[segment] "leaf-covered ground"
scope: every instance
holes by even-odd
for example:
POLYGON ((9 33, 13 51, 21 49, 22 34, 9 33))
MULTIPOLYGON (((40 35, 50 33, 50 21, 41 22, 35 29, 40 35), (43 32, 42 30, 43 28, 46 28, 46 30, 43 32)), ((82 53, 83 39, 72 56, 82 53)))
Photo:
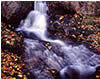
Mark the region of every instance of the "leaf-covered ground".
POLYGON ((28 76, 30 76, 30 73, 25 70, 25 68, 23 68, 25 64, 23 62, 21 59, 21 57, 20 57, 15 54, 11 53, 7 53, 6 49, 5 52, 1 52, 1 75, 2 79, 28 79, 28 76))
POLYGON ((60 39, 64 39, 64 40, 68 39, 74 42, 79 42, 85 45, 90 49, 98 54, 100 54, 100 17, 90 16, 88 16, 80 14, 74 14, 73 16, 71 15, 62 15, 64 16, 60 15, 57 15, 51 16, 50 24, 49 25, 48 30, 52 36, 53 34, 55 38, 56 37, 60 39))
POLYGON ((1 78, 4 79, 31 79, 30 72, 28 72, 28 71, 25 67, 25 63, 23 61, 21 57, 23 57, 20 55, 22 55, 24 51, 23 50, 23 43, 22 45, 23 41, 22 42, 23 38, 21 34, 15 32, 8 28, 9 27, 11 26, 9 25, 4 24, 6 23, 2 23, 1 30, 1 44, 2 42, 1 50, 2 48, 1 53, 1 78))

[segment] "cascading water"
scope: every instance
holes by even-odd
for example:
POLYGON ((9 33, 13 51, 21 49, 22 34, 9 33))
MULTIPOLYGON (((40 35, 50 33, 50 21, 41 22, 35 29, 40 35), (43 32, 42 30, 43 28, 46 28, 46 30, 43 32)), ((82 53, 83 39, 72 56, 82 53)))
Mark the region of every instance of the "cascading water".
MULTIPOLYGON (((26 58, 25 62, 31 62, 29 66, 31 65, 33 67, 29 67, 31 71, 32 72, 36 75, 38 76, 39 75, 38 71, 40 70, 38 68, 36 72, 32 69, 36 68, 32 62, 33 60, 35 61, 37 59, 42 59, 44 63, 45 63, 51 68, 55 69, 60 72, 62 79, 67 79, 68 77, 66 76, 65 78, 65 72, 71 77, 68 79, 73 79, 71 69, 72 69, 79 73, 80 76, 76 78, 79 79, 88 79, 86 78, 88 74, 91 74, 95 72, 96 66, 100 64, 100 56, 96 55, 95 53, 91 52, 85 47, 83 45, 75 46, 64 44, 64 42, 59 40, 54 40, 47 38, 46 34, 47 32, 47 13, 46 15, 47 9, 46 2, 37 1, 35 2, 34 3, 34 11, 31 11, 27 17, 24 21, 22 20, 20 25, 18 26, 20 27, 15 30, 17 31, 21 31, 27 33, 31 38, 30 33, 31 33, 35 34, 37 37, 44 41, 50 42, 54 47, 56 46, 56 47, 58 46, 57 50, 56 48, 55 48, 52 50, 50 50, 46 49, 43 45, 42 46, 37 38, 37 40, 25 38, 24 41, 26 44, 26 49, 25 47, 26 54, 26 58), (52 51, 54 50, 55 50, 56 51, 52 51), (63 58, 62 56, 63 54, 63 58)), ((46 78, 45 76, 45 79, 53 79, 51 78, 46 78)), ((39 79, 42 79, 43 77, 42 78, 40 77, 39 79)))

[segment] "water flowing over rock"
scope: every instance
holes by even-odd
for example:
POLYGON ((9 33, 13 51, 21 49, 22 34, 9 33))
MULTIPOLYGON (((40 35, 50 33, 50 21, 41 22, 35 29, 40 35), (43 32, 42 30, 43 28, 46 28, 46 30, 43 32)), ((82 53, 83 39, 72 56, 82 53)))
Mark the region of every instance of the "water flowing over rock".
MULTIPOLYGON (((24 62, 28 63, 27 64, 27 67, 37 78, 38 79, 73 79, 74 73, 77 75, 76 79, 87 79, 88 75, 89 76, 90 76, 95 73, 96 69, 96 67, 100 65, 100 56, 90 51, 83 45, 74 46, 63 42, 63 41, 56 39, 58 40, 53 40, 47 37, 47 17, 48 19, 47 12, 46 14, 48 7, 47 9, 46 2, 40 2, 36 1, 34 5, 35 7, 34 11, 31 11, 25 20, 22 20, 20 25, 18 26, 20 27, 15 30, 18 31, 24 32, 28 38, 25 38, 24 41, 25 45, 25 49, 24 62), (44 45, 48 43, 53 47, 45 47, 48 45, 44 45), (60 77, 56 77, 54 74, 56 73, 60 75, 60 77), (35 36, 40 39, 35 39, 34 40, 35 36), (67 76, 65 75, 66 73, 67 75, 67 76), (54 69, 53 71, 51 70, 54 69), (74 71, 76 72, 73 72, 74 71)), ((88 78, 88 79, 92 79, 90 78, 88 78)))

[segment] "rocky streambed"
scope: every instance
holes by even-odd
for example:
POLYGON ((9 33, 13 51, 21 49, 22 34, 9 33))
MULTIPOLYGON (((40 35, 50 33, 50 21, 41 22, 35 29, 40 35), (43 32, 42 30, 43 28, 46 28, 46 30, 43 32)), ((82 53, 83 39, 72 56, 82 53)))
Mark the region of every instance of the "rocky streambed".
MULTIPOLYGON (((72 2, 48 2, 48 28, 48 33, 47 31, 48 38, 55 39, 59 39, 63 41, 68 44, 68 47, 71 43, 72 47, 70 47, 66 52, 64 48, 57 44, 48 42, 48 41, 39 40, 35 35, 31 33, 27 35, 24 31, 21 35, 20 33, 16 33, 15 30, 18 26, 20 23, 21 19, 25 19, 29 12, 33 9, 34 2, 15 2, 10 1, 6 2, 7 1, 2 1, 2 22, 4 22, 2 25, 2 40, 1 38, 2 44, 2 50, 8 50, 8 52, 16 53, 17 54, 22 57, 22 59, 26 65, 24 67, 28 69, 36 78, 37 79, 62 79, 60 70, 64 68, 66 73, 62 75, 65 77, 64 79, 68 78, 73 79, 82 79, 81 76, 84 79, 99 79, 100 72, 99 71, 99 66, 98 66, 96 71, 95 72, 91 74, 87 74, 84 78, 84 74, 80 74, 78 73, 83 73, 88 71, 88 69, 80 70, 80 69, 76 64, 75 68, 71 67, 70 65, 74 66, 73 65, 74 61, 76 60, 81 63, 85 65, 83 68, 87 68, 87 65, 91 66, 95 66, 100 64, 99 60, 100 60, 100 34, 100 27, 99 6, 98 8, 99 3, 93 2, 76 2, 75 4, 72 2), (73 58, 69 58, 71 54, 73 58), (73 55, 76 55, 76 59, 75 59, 73 55), (90 9, 91 6, 95 8, 90 9), (67 6, 71 5, 71 7, 67 6), (29 39, 30 37, 31 35, 31 39, 29 39), (84 6, 88 5, 87 6, 87 7, 84 6), (65 67, 68 66, 68 68, 65 67), (7 8, 8 10, 5 9, 7 8), (73 52, 75 53, 70 53, 73 52)), ((25 78, 21 77, 21 79, 25 78)))

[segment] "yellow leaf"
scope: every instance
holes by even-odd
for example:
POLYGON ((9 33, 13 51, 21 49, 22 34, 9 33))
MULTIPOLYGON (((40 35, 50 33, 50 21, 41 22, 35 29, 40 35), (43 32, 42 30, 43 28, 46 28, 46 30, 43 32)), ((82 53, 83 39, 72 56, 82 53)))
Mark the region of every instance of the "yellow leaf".
POLYGON ((75 35, 71 35, 75 38, 77 37, 75 35))
POLYGON ((99 79, 100 77, 99 75, 96 75, 96 78, 99 79))
POLYGON ((60 20, 64 18, 64 16, 62 16, 58 19, 60 20))
POLYGON ((11 43, 9 42, 11 41, 6 41, 7 44, 11 43))
POLYGON ((62 24, 61 23, 57 21, 58 24, 62 24))
POLYGON ((14 74, 13 70, 10 74, 10 75, 14 75, 14 74))
POLYGON ((53 48, 51 47, 53 46, 48 46, 49 49, 53 48))
POLYGON ((60 22, 63 23, 64 23, 64 21, 60 22))
POLYGON ((78 17, 78 15, 76 14, 73 16, 78 17))
POLYGON ((10 40, 14 41, 16 39, 13 38, 10 40))
POLYGON ((22 73, 20 72, 18 72, 18 75, 22 75, 22 73))
POLYGON ((53 73, 55 73, 55 70, 50 71, 53 73))
POLYGON ((27 76, 26 78, 25 74, 23 79, 27 79, 27 76))
POLYGON ((14 76, 13 79, 16 79, 14 76))
POLYGON ((77 23, 80 24, 80 22, 77 23))
POLYGON ((19 70, 19 68, 16 69, 19 70))
POLYGON ((11 62, 10 65, 14 65, 15 64, 11 62))
POLYGON ((51 24, 53 21, 50 21, 51 24))
POLYGON ((18 75, 20 77, 24 77, 22 75, 18 75))
POLYGON ((92 48, 92 46, 88 47, 91 48, 92 48))

